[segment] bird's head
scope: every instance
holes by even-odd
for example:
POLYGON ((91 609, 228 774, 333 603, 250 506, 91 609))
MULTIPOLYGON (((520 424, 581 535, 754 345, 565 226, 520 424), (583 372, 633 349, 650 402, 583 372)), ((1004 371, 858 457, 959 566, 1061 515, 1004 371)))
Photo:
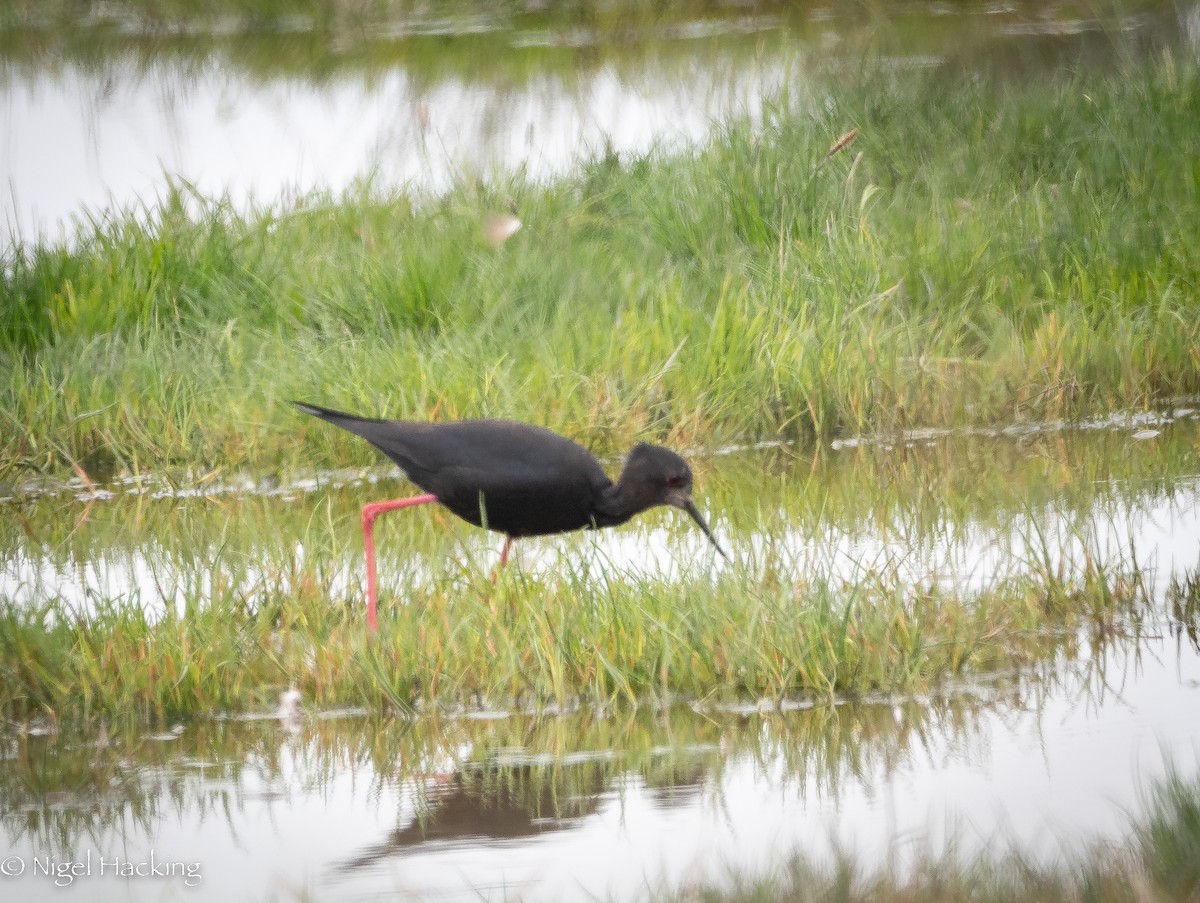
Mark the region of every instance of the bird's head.
POLYGON ((643 509, 658 505, 668 505, 686 511, 701 529, 723 557, 728 557, 718 543, 692 500, 693 478, 691 469, 681 456, 668 449, 645 443, 639 443, 631 451, 621 472, 619 482, 628 494, 637 500, 643 509))

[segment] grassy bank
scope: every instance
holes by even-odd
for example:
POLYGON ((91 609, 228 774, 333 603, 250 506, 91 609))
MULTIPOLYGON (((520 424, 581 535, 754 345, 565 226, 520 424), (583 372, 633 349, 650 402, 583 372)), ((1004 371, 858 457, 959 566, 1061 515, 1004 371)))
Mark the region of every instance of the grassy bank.
POLYGON ((1137 408, 1200 389, 1200 319, 1197 315, 1200 218, 1200 78, 1195 61, 1166 55, 1103 74, 1058 74, 1027 83, 966 79, 941 71, 854 77, 763 107, 761 127, 732 122, 701 150, 626 160, 599 157, 570 178, 541 186, 516 175, 501 185, 464 184, 444 197, 421 200, 365 186, 342 197, 311 196, 288 208, 238 214, 224 202, 193 197, 184 185, 139 215, 105 215, 81 226, 70 247, 16 246, 4 252, 0 320, 0 480, 24 469, 63 471, 75 460, 96 476, 165 466, 265 468, 372 461, 370 449, 299 418, 284 402, 293 396, 373 412, 415 417, 508 416, 545 423, 604 451, 624 448, 635 436, 702 445, 734 436, 824 436, 897 427, 1082 415, 1115 407, 1137 408), (479 224, 511 199, 525 227, 498 250, 484 242, 479 224), (852 127, 857 142, 827 161, 829 143, 852 127))

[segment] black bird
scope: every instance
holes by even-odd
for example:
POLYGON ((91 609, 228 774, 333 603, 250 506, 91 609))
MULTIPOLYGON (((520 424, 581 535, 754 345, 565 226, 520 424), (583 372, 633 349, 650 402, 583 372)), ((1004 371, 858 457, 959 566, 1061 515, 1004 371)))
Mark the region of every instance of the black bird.
POLYGON ((376 584, 373 535, 374 518, 388 511, 437 501, 467 522, 507 534, 499 563, 504 566, 513 538, 619 525, 652 506, 669 505, 687 511, 720 553, 727 558, 691 498, 693 479, 689 466, 677 453, 642 442, 633 447, 615 484, 606 474, 595 457, 577 443, 541 427, 505 420, 475 420, 435 423, 365 418, 306 403, 293 402, 301 410, 366 439, 396 463, 426 495, 367 504, 361 511, 368 573, 368 621, 376 629, 376 584))

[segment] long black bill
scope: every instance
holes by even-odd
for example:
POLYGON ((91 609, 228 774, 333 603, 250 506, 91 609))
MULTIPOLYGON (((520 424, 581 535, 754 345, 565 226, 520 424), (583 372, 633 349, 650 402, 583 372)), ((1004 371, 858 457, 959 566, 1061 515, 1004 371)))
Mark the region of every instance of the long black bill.
POLYGON ((683 504, 683 507, 708 538, 720 554, 729 561, 729 557, 721 547, 708 526, 703 519, 699 511, 691 499, 686 499, 683 504))

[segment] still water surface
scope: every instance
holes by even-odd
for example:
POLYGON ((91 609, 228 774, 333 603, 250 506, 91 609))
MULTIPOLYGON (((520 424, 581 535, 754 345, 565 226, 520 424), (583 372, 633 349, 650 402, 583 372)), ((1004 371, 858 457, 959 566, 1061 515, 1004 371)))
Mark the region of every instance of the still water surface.
MULTIPOLYGON (((689 580, 713 578, 726 568, 841 584, 883 581, 916 589, 933 585, 969 593, 1050 571, 1066 581, 1082 578, 1090 560, 1143 569, 1148 591, 1161 597, 1169 582, 1200 561, 1200 400, 1190 398, 1165 411, 1113 415, 1078 424, 1030 423, 991 429, 917 431, 885 439, 841 439, 814 451, 771 445, 689 453, 698 475, 699 500, 735 561, 722 561, 686 519, 660 508, 623 528, 522 541, 513 546, 514 561, 530 576, 548 577, 583 564, 596 581, 689 580)), ((205 480, 193 474, 143 475, 102 487, 32 482, 12 488, 0 499, 24 514, 0 532, 0 595, 26 608, 58 601, 81 613, 108 602, 141 606, 155 617, 171 605, 184 614, 191 599, 208 598, 215 583, 249 596, 265 587, 289 591, 292 580, 312 580, 313 563, 331 600, 361 597, 363 573, 357 523, 362 501, 410 493, 400 471, 390 466, 371 470, 205 480)), ((381 521, 380 586, 402 600, 408 587, 462 578, 462 568, 483 572, 493 567, 500 542, 491 534, 430 514, 408 512, 381 521)))
POLYGON ((189 899, 186 877, 127 879, 99 875, 99 860, 194 864, 204 899, 367 899, 396 891, 426 899, 625 900, 686 881, 720 881, 729 867, 757 874, 796 849, 820 859, 835 846, 858 853, 863 865, 903 864, 925 848, 940 851, 952 840, 965 852, 1011 844, 1044 858, 1092 837, 1120 840, 1150 781, 1163 775, 1168 759, 1186 776, 1200 766, 1200 658, 1194 645, 1158 623, 1140 645, 1051 678, 1009 679, 928 699, 901 699, 771 714, 682 709, 628 716, 497 717, 382 723, 365 715, 315 713, 296 719, 203 723, 151 738, 112 739, 98 750, 95 737, 45 736, 6 740, 0 832, 5 850, 30 864, 29 872, 6 886, 24 900, 189 899), (91 861, 92 871, 65 892, 33 867, 35 856, 62 862, 91 861))
MULTIPOLYGON (((1009 673, 971 676, 924 696, 724 703, 683 699, 665 707, 541 716, 499 710, 428 714, 414 720, 363 712, 235 713, 152 733, 9 733, 0 744, 0 837, 28 871, 7 885, 25 899, 189 899, 187 867, 200 875, 203 898, 356 900, 394 894, 424 899, 628 900, 656 889, 773 868, 793 849, 820 859, 838 848, 855 852, 861 866, 904 865, 925 850, 1015 847, 1046 858, 1100 837, 1121 841, 1147 790, 1173 764, 1184 777, 1200 771, 1200 659, 1196 611, 1173 604, 1172 583, 1196 578, 1200 557, 1200 416, 1185 402, 1168 412, 1106 418, 1075 429, 1052 423, 970 433, 913 433, 884 440, 844 440, 826 449, 745 449, 695 461, 702 494, 732 553, 749 580, 766 557, 799 579, 824 568, 850 581, 888 578, 908 587, 951 583, 967 593, 1007 576, 1046 566, 1069 579, 1089 553, 1115 575, 1141 567, 1148 608, 1104 638, 1081 632, 1079 655, 1009 673), (44 873, 51 861, 92 869, 63 891, 44 873), (151 858, 174 877, 114 878, 99 868, 148 866, 151 858), (771 508, 750 506, 746 496, 769 496, 771 508)), ((88 492, 37 485, 11 487, 30 530, 5 532, 0 594, 31 604, 59 593, 70 599, 135 597, 142 604, 170 604, 176 590, 166 581, 140 585, 139 567, 193 579, 212 563, 185 546, 215 530, 227 545, 248 541, 229 526, 250 520, 248 560, 297 554, 285 539, 272 547, 266 536, 292 531, 323 507, 332 532, 352 528, 363 497, 393 492, 390 478, 372 474, 199 485, 146 479, 88 492), (48 544, 30 540, 76 515, 89 500, 94 505, 83 527, 48 544), (93 572, 62 566, 69 560, 106 559, 110 584, 85 585, 93 572)), ((719 564, 700 560, 705 544, 666 514, 662 520, 587 537, 527 542, 521 567, 554 567, 567 555, 592 555, 634 574, 661 570, 688 580, 719 564)), ((482 532, 410 518, 396 525, 382 570, 403 569, 405 557, 478 556, 473 566, 490 568, 493 544, 482 532)), ((362 567, 356 551, 343 549, 351 596, 362 567)), ((446 580, 429 561, 405 573, 446 580)))
POLYGON ((15 30, 0 48, 0 242, 69 235, 72 221, 111 208, 154 208, 172 179, 191 185, 206 198, 227 196, 238 206, 287 204, 320 189, 338 192, 365 178, 381 188, 409 187, 419 195, 446 190, 455 180, 494 179, 516 172, 538 180, 569 173, 587 158, 611 152, 627 156, 699 142, 729 116, 759 116, 763 99, 785 94, 795 103, 820 102, 819 73, 855 72, 865 66, 945 67, 952 73, 989 63, 1027 78, 1046 66, 1110 63, 1119 43, 1139 51, 1180 41, 1200 47, 1200 5, 1132 2, 1113 13, 1083 17, 1066 6, 1014 3, 762 4, 717 15, 703 7, 694 16, 606 26, 509 13, 452 19, 417 17, 358 32, 190 30, 166 35, 127 26, 15 30))

